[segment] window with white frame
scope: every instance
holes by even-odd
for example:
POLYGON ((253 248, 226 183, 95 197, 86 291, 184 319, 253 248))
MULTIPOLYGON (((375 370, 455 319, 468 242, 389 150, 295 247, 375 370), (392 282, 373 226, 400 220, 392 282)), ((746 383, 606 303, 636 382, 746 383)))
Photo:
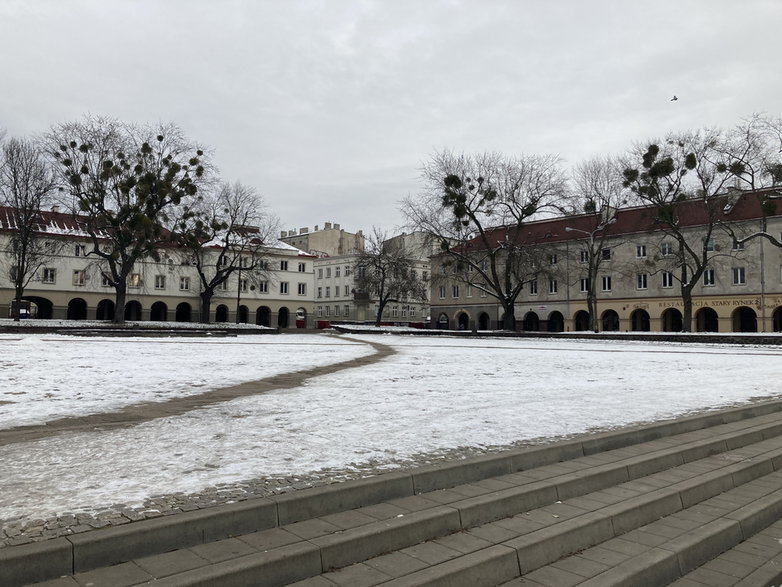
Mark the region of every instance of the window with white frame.
POLYGON ((323 297, 322 295, 323 293, 323 289, 322 287, 318 287, 317 290, 317 298, 319 299, 323 297))
POLYGON ((480 297, 484 298, 488 296, 488 294, 485 288, 481 288, 480 291, 480 297))
POLYGON ((335 277, 340 277, 340 272, 341 274, 340 268, 341 270, 340 266, 336 266, 334 269, 334 273, 335 277))
POLYGON ((673 243, 669 242, 663 242, 660 247, 661 255, 665 257, 674 255, 674 250, 673 243))
POLYGON ((732 250, 743 250, 745 247, 745 243, 743 242, 734 242, 732 245, 732 250))
POLYGON ((587 293, 589 290, 589 282, 590 282, 589 278, 581 278, 579 283, 580 287, 580 292, 583 293, 587 293))
POLYGON ((399 315, 399 310, 398 306, 393 306, 392 309, 392 316, 393 318, 397 318, 399 315))
POLYGON ((439 299, 445 299, 445 296, 446 290, 445 286, 439 286, 439 299))
POLYGON ((704 251, 705 251, 709 252, 714 251, 714 243, 713 239, 709 238, 710 239, 704 239, 703 245, 704 247, 704 251))
POLYGON ((323 315, 323 307, 321 306, 317 306, 316 312, 318 317, 322 317, 323 315))
POLYGON ((85 270, 74 270, 73 275, 72 284, 75 286, 84 286, 86 283, 86 274, 85 270))
POLYGON ((322 279, 323 277, 323 270, 324 269, 320 268, 318 270, 318 279, 322 279))
POLYGON ((558 289, 558 284, 556 279, 549 279, 549 294, 553 294, 557 293, 558 289))
POLYGON ((460 296, 460 286, 458 285, 453 285, 452 288, 452 297, 455 298, 459 298, 460 296))
POLYGON ((746 284, 746 280, 745 269, 744 267, 736 267, 732 269, 733 279, 733 285, 742 285, 746 284))
POLYGON ((42 283, 54 284, 56 281, 56 268, 43 268, 42 283))
POLYGON ((661 288, 673 288, 674 278, 673 273, 668 271, 663 271, 661 275, 661 288))
POLYGON ((648 285, 648 273, 640 273, 636 275, 636 289, 643 290, 647 289, 648 285))
POLYGON ((334 308, 334 315, 335 317, 339 317, 340 315, 340 309, 339 305, 335 305, 334 308))
POLYGON ((279 293, 282 294, 288 294, 289 292, 289 283, 287 282, 280 282, 279 287, 279 293))
POLYGON ((286 260, 281 260, 280 263, 280 270, 283 271, 287 271, 288 269, 288 261, 286 260))
POLYGON ((326 278, 330 278, 331 276, 331 268, 329 267, 327 267, 325 271, 325 276, 326 278))
POLYGON ((343 314, 345 318, 348 318, 350 314, 350 305, 347 304, 343 306, 343 314))
POLYGON ((261 293, 268 293, 269 291, 269 286, 268 281, 260 281, 258 287, 258 291, 261 293))
POLYGON ((350 266, 344 266, 344 273, 345 277, 346 277, 350 276, 351 272, 351 270, 350 266))
POLYGON ((611 276, 607 275, 603 275, 605 276, 602 276, 602 290, 603 292, 607 292, 611 291, 612 287, 612 281, 611 276))
POLYGON ((306 263, 304 262, 299 262, 298 265, 298 272, 306 272, 306 263))
POLYGON ((473 294, 472 293, 472 285, 468 284, 466 285, 465 286, 465 295, 467 298, 471 298, 473 294))
POLYGON ((582 263, 588 263, 589 259, 589 251, 587 250, 581 250, 580 253, 579 262, 582 263))
POLYGON ((350 289, 349 285, 344 285, 344 297, 348 297, 350 294, 350 289))
POLYGON ((331 296, 331 288, 330 286, 326 286, 325 289, 325 296, 326 298, 330 298, 331 296))
POLYGON ((154 288, 157 290, 164 290, 166 286, 166 277, 165 275, 161 275, 157 274, 159 275, 155 275, 154 288))
POLYGON ((637 245, 636 248, 636 257, 639 258, 643 258, 647 257, 647 252, 646 245, 637 245))
POLYGON ((76 244, 75 247, 75 256, 78 257, 85 257, 86 255, 86 246, 83 244, 76 244))
POLYGON ((530 291, 530 295, 537 295, 538 293, 538 284, 537 280, 531 280, 529 284, 530 291))
POLYGON ((186 291, 190 290, 190 277, 185 276, 181 276, 180 279, 180 284, 179 289, 182 291, 186 291))
POLYGON ((221 282, 217 287, 218 290, 224 292, 228 290, 228 280, 226 279, 221 282))
POLYGON ((101 286, 104 287, 112 287, 111 279, 110 275, 102 271, 101 276, 101 286))
POLYGON ((715 273, 714 269, 706 269, 703 274, 703 286, 715 286, 715 273))
POLYGON ((306 283, 298 283, 297 286, 297 294, 300 295, 306 295, 306 283))
POLYGON ((248 280, 244 278, 243 278, 239 280, 239 288, 241 292, 247 292, 248 290, 248 280))
POLYGON ((415 317, 416 315, 416 310, 415 306, 411 306, 410 305, 409 310, 410 317, 415 317))
POLYGON ((328 317, 330 316, 330 312, 331 306, 326 306, 324 307, 325 311, 325 316, 328 317))
POLYGON ((128 276, 127 283, 128 287, 133 288, 138 288, 142 285, 142 281, 140 273, 133 273, 128 276))
POLYGON ((556 265, 558 262, 558 255, 556 254, 551 254, 549 257, 549 264, 552 265, 556 265))

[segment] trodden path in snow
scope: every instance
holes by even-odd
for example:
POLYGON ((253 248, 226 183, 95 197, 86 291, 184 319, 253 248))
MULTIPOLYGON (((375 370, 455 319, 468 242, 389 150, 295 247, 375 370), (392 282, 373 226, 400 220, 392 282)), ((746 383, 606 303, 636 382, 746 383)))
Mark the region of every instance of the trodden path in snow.
POLYGON ((174 398, 160 402, 144 402, 131 405, 115 411, 52 420, 44 424, 23 426, 0 430, 0 446, 36 440, 67 432, 89 431, 98 428, 107 429, 129 427, 160 418, 181 415, 190 411, 244 397, 262 394, 273 390, 292 388, 300 386, 309 379, 349 369, 361 367, 378 362, 397 353, 395 349, 385 344, 346 337, 341 338, 374 347, 374 354, 327 365, 281 374, 258 380, 207 391, 196 395, 174 398))

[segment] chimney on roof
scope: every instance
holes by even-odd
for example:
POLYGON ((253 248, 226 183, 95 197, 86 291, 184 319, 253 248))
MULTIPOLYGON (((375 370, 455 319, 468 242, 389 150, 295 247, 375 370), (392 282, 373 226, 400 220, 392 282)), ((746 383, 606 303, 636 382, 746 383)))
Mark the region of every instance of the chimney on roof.
POLYGON ((283 238, 287 237, 288 234, 287 231, 283 231, 285 230, 281 231, 281 238, 283 238))
POLYGON ((332 224, 330 222, 326 222, 325 224, 324 222, 324 230, 328 230, 332 228, 332 224))
POLYGON ((341 229, 340 228, 340 225, 335 223, 334 225, 334 229, 337 230, 341 229))
POLYGON ((308 227, 303 227, 299 229, 299 234, 306 234, 309 232, 308 227))
POLYGON ((314 227, 314 231, 317 232, 318 230, 318 225, 315 225, 314 227))
POLYGON ((53 205, 51 208, 51 212, 55 213, 59 213, 60 207, 59 205, 53 205))

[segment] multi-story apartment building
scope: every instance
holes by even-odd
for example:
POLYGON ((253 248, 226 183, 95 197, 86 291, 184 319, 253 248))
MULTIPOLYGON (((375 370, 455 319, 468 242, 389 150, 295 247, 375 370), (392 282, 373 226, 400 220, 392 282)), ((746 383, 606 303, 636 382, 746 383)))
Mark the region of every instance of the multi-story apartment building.
MULTIPOLYGON (((588 329, 587 293, 589 289, 588 250, 600 236, 600 263, 595 285, 597 324, 600 330, 643 331, 679 331, 682 327, 683 304, 679 279, 681 272, 674 238, 654 222, 656 215, 652 208, 640 207, 614 210, 596 232, 595 215, 570 216, 525 223, 521 241, 515 244, 533 251, 530 263, 534 265, 514 306, 518 329, 530 331, 571 331, 588 329)), ((764 190, 752 192, 732 192, 722 198, 711 238, 704 239, 704 218, 691 206, 680 207, 681 223, 690 246, 707 253, 708 265, 693 289, 693 330, 722 332, 741 331, 782 331, 782 249, 761 237, 736 245, 728 229, 735 231, 739 240, 766 227, 767 234, 782 242, 782 208, 763 211, 761 201, 782 203, 782 193, 764 190)), ((466 274, 471 268, 454 266, 446 254, 432 257, 433 280, 431 302, 433 327, 453 329, 499 329, 503 310, 498 301, 476 286, 475 276, 466 274)))
MULTIPOLYGON (((114 290, 104 277, 101 260, 90 253, 93 246, 89 237, 80 226, 79 217, 54 211, 41 211, 39 235, 48 242, 50 251, 25 290, 24 300, 30 304, 31 314, 39 318, 60 319, 110 319, 114 314, 114 290)), ((211 303, 210 322, 239 322, 286 328, 313 326, 314 256, 281 242, 274 242, 260 250, 266 270, 250 274, 237 271, 217 289, 211 303)), ((123 310, 126 320, 139 320, 193 322, 199 320, 200 294, 199 276, 188 255, 170 244, 160 248, 160 262, 148 258, 137 263, 128 279, 127 301, 123 310)), ((9 255, 14 229, 13 218, 8 209, 0 208, 0 304, 9 311, 15 294, 8 270, 9 255)), ((220 250, 215 248, 212 261, 217 264, 220 250)))

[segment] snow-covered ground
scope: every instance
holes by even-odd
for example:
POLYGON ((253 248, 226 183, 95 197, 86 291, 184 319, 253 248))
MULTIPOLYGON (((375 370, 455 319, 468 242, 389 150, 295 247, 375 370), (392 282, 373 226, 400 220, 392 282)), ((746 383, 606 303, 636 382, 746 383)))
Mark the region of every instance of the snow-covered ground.
POLYGON ((0 337, 0 428, 79 412, 83 404, 91 410, 108 410, 127 403, 192 393, 241 380, 247 380, 371 353, 371 347, 355 341, 374 341, 393 346, 399 353, 380 362, 321 377, 295 389, 279 390, 149 422, 127 429, 64 434, 45 439, 0 447, 0 519, 35 517, 116 503, 136 504, 149 495, 197 491, 209 485, 258 477, 304 474, 326 468, 346 468, 369 461, 393 467, 417 454, 465 446, 497 446, 656 419, 778 395, 782 349, 640 342, 351 335, 342 338, 324 334, 222 339, 84 339, 32 335, 0 337), (109 376, 99 375, 107 365, 112 370, 109 376), (57 398, 63 408, 51 408, 57 398))

